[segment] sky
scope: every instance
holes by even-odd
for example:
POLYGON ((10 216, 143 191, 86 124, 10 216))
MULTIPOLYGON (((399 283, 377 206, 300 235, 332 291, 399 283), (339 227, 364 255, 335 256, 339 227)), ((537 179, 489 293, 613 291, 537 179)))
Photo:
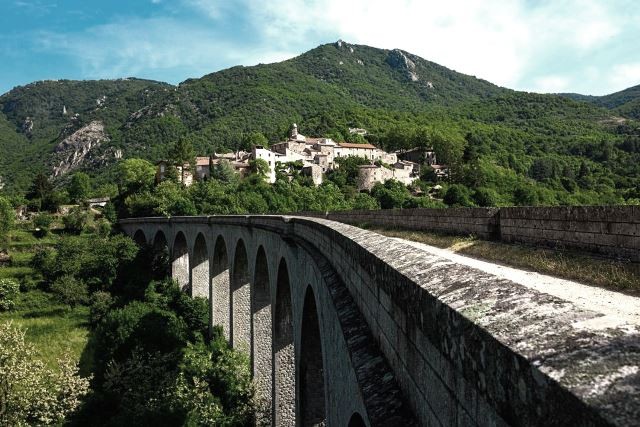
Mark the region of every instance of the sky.
POLYGON ((572 92, 595 95, 612 93, 640 83, 640 0, 205 0, 0 0, 0 94, 31 81, 50 79, 89 79, 137 77, 176 83, 233 66, 275 62, 296 56, 321 44, 344 40, 351 43, 390 49, 399 48, 463 73, 483 78, 501 86, 535 92, 572 92))

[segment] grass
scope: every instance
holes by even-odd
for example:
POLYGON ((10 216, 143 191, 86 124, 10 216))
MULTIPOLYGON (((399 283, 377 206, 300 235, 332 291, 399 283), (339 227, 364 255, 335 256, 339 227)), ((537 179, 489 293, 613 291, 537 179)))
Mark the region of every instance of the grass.
POLYGON ((58 367, 57 359, 67 353, 75 360, 81 361, 81 372, 90 372, 89 358, 82 355, 88 351, 87 346, 89 331, 87 322, 88 314, 88 307, 77 307, 72 309, 68 306, 58 303, 51 294, 38 290, 31 290, 20 295, 15 308, 11 311, 0 313, 0 321, 12 321, 14 325, 26 330, 26 340, 35 346, 38 358, 52 368, 58 367))
POLYGON ((625 291, 635 294, 640 294, 640 264, 619 261, 573 252, 483 240, 470 236, 465 237, 445 235, 430 232, 376 228, 367 229, 391 237, 396 237, 450 250, 459 254, 466 255, 476 258, 576 281, 584 284, 625 291))
POLYGON ((53 245, 59 241, 59 236, 52 233, 42 238, 36 237, 30 230, 17 230, 11 231, 11 239, 9 244, 10 266, 0 266, 0 278, 11 278, 23 285, 27 284, 27 292, 21 292, 13 310, 6 312, 0 312, 0 322, 11 321, 14 325, 26 330, 26 340, 35 346, 38 358, 52 368, 57 368, 58 364, 57 360, 67 353, 75 360, 79 361, 81 373, 91 373, 91 348, 88 344, 89 332, 88 307, 76 307, 72 309, 67 305, 62 304, 51 294, 35 288, 42 279, 41 275, 29 265, 36 247, 53 245))

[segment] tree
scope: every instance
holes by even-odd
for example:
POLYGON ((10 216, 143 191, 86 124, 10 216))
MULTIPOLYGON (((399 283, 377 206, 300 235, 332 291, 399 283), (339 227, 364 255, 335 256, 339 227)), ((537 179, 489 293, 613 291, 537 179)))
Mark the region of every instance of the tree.
POLYGON ((384 184, 380 183, 375 184, 371 191, 371 195, 378 200, 382 209, 402 208, 406 201, 411 197, 409 191, 405 185, 398 181, 392 179, 386 181, 384 184))
POLYGON ((269 165, 264 159, 257 159, 249 161, 250 168, 252 173, 264 178, 268 176, 270 170, 269 165))
POLYGON ((122 161, 118 165, 118 175, 117 182, 119 190, 121 194, 129 194, 151 188, 154 182, 156 170, 155 166, 146 160, 133 158, 122 161))
POLYGON ((458 206, 466 207, 474 205, 471 199, 471 193, 469 189, 465 186, 460 184, 454 184, 449 187, 444 196, 443 200, 447 205, 460 207, 458 206))
POLYGON ((77 172, 72 176, 71 181, 68 188, 69 197, 78 204, 88 198, 91 190, 91 181, 90 177, 86 174, 82 172, 77 172))
POLYGON ((8 238, 9 232, 13 226, 15 221, 15 212, 11 203, 4 197, 0 196, 0 244, 4 244, 8 238))
POLYGON ((213 169, 211 172, 211 178, 227 183, 232 183, 237 181, 238 177, 235 171, 228 160, 222 159, 213 167, 213 169))
POLYGON ((169 159, 181 168, 181 182, 184 183, 185 175, 185 166, 188 164, 192 171, 194 170, 195 158, 195 152, 191 141, 185 137, 182 137, 178 139, 169 152, 169 159))
POLYGON ((538 204, 539 200, 538 195, 532 185, 522 185, 514 190, 514 201, 516 205, 523 206, 533 206, 538 204))
POLYGON ((54 191, 54 188, 49 179, 43 172, 37 174, 28 191, 26 197, 30 200, 36 202, 31 205, 35 206, 39 209, 46 210, 51 212, 55 212, 62 201, 63 197, 59 192, 54 191))
POLYGON ((79 280, 70 275, 66 275, 58 278, 52 285, 51 290, 59 299, 62 303, 67 304, 73 309, 76 305, 85 304, 88 302, 88 289, 86 284, 81 280, 79 280))
POLYGON ((76 234, 79 234, 83 231, 87 224, 88 220, 88 213, 80 207, 76 207, 71 209, 68 214, 63 217, 63 223, 66 231, 76 234))
POLYGON ((243 144, 244 147, 249 148, 256 146, 267 147, 268 143, 268 139, 260 132, 252 132, 245 135, 243 139, 244 139, 243 144))
POLYGON ((433 131, 431 141, 439 163, 448 165, 450 172, 450 178, 455 176, 458 172, 461 166, 466 143, 465 139, 453 134, 448 134, 439 130, 433 131))

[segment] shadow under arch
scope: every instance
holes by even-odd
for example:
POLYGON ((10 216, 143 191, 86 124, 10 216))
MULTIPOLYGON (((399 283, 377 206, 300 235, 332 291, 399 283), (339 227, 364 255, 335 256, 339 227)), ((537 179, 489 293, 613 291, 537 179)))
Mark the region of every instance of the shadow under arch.
POLYGON ((268 262, 264 248, 260 246, 257 252, 251 292, 252 338, 251 366, 253 375, 260 419, 271 425, 272 391, 272 323, 269 274, 268 262))
POLYGON ((172 277, 178 284, 182 291, 188 291, 190 286, 189 255, 188 247, 186 238, 183 232, 179 231, 176 235, 173 244, 171 260, 171 273, 172 277))
POLYGON ((272 339, 273 351, 273 377, 272 381, 273 387, 273 409, 274 425, 296 425, 295 411, 295 392, 296 388, 295 363, 292 304, 289 274, 286 261, 283 257, 278 265, 272 339))
POLYGON ((133 237, 134 242, 139 246, 141 247, 146 245, 147 244, 147 240, 144 232, 140 229, 138 229, 135 233, 133 237))
POLYGON ((203 234, 199 233, 196 238, 193 251, 193 259, 191 267, 191 297, 198 297, 209 298, 209 254, 205 238, 203 234))
POLYGON ((348 427, 366 427, 366 425, 362 417, 359 413, 355 412, 351 417, 348 423, 348 427))
POLYGON ((165 279, 171 275, 171 269, 168 242, 163 230, 158 230, 155 234, 151 245, 152 251, 152 261, 151 259, 152 274, 154 279, 165 279))
POLYGON ((323 353, 316 301, 312 287, 309 285, 306 290, 302 318, 299 381, 300 387, 300 407, 302 426, 309 426, 324 425, 326 421, 324 376, 323 361, 323 353))
POLYGON ((223 237, 219 235, 216 240, 213 253, 211 271, 210 299, 209 303, 210 311, 210 333, 214 325, 222 327, 225 338, 230 342, 230 338, 231 325, 230 320, 231 316, 230 295, 230 277, 228 256, 226 243, 223 237))
POLYGON ((234 349, 242 351, 250 352, 251 333, 250 279, 247 250, 242 239, 237 241, 231 273, 231 343, 234 349))

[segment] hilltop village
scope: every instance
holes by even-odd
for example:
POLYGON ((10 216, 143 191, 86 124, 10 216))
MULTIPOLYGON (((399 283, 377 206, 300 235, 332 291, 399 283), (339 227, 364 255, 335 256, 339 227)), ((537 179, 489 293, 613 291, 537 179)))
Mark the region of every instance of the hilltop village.
MULTIPOLYGON (((421 176, 421 167, 431 167, 436 177, 441 178, 449 176, 447 165, 437 165, 435 152, 430 149, 415 149, 388 153, 369 143, 334 142, 331 138, 315 137, 308 137, 299 133, 294 122, 287 140, 273 144, 268 148, 261 146, 253 146, 250 152, 243 151, 199 157, 195 158, 195 174, 189 164, 175 165, 165 160, 158 161, 156 179, 161 182, 169 174, 170 168, 175 168, 179 181, 190 187, 194 181, 210 179, 212 169, 226 161, 240 177, 249 174, 252 161, 261 160, 267 165, 266 176, 269 183, 276 182, 276 173, 279 169, 290 173, 293 167, 298 167, 303 175, 309 176, 316 186, 322 184, 326 171, 339 168, 339 158, 356 157, 367 159, 369 164, 359 165, 357 185, 359 191, 370 191, 376 183, 383 183, 393 178, 405 185, 410 185, 421 176)), ((349 132, 365 135, 367 130, 358 128, 350 128, 349 132)))

